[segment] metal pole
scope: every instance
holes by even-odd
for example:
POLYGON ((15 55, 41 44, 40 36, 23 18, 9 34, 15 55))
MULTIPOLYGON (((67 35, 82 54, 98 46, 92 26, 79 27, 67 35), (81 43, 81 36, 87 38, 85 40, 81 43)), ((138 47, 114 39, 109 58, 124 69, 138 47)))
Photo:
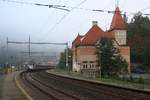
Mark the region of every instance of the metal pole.
POLYGON ((7 52, 6 55, 7 53, 6 57, 7 55, 7 60, 6 64, 8 65, 9 60, 8 47, 8 36, 6 39, 7 48, 7 52))
POLYGON ((31 43, 30 38, 30 34, 29 36, 29 49, 28 47, 29 51, 29 59, 30 57, 30 45, 31 43))
MULTIPOLYGON (((30 36, 29 34, 29 38, 28 42, 12 41, 8 41, 8 37, 7 40, 7 50, 8 52, 8 44, 27 44, 28 46, 28 52, 25 52, 29 54, 29 61, 31 58, 30 59, 31 55, 33 52, 31 52, 31 44, 37 44, 42 45, 46 44, 51 45, 66 45, 66 55, 65 53, 66 57, 66 66, 67 68, 69 64, 68 63, 68 43, 57 43, 43 42, 31 42, 30 36)), ((7 54, 8 54, 9 53, 7 53, 7 54)), ((7 58, 8 60, 8 57, 7 58)))

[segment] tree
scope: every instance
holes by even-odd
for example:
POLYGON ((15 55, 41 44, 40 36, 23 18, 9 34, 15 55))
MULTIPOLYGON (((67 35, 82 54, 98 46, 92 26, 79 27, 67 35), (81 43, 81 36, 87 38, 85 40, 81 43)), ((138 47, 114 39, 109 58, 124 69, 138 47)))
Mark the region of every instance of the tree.
POLYGON ((146 43, 144 47, 144 65, 147 67, 145 67, 147 70, 150 65, 150 41, 146 43))
POLYGON ((129 34, 127 34, 131 36, 137 34, 141 36, 143 36, 149 32, 150 32, 150 27, 149 29, 150 25, 150 21, 148 17, 143 17, 141 12, 139 12, 135 14, 133 18, 132 18, 130 23, 128 25, 128 30, 129 34))
POLYGON ((144 59, 145 57, 144 53, 145 49, 145 44, 147 44, 147 41, 145 40, 149 40, 150 36, 150 19, 148 17, 142 16, 142 13, 141 12, 137 12, 139 13, 135 14, 133 18, 132 18, 130 23, 128 23, 128 30, 127 34, 128 40, 128 45, 130 46, 131 50, 131 62, 138 63, 142 63, 140 64, 144 63, 144 59))
MULTIPOLYGON (((60 69, 66 69, 66 49, 62 52, 61 52, 59 61, 58 66, 60 69)), ((71 49, 68 48, 68 65, 69 63, 68 67, 69 65, 69 70, 71 70, 72 64, 72 53, 71 49)))
POLYGON ((127 63, 122 57, 119 53, 120 53, 118 49, 114 44, 114 40, 109 38, 102 38, 96 46, 97 51, 96 52, 98 60, 98 65, 102 67, 101 68, 102 75, 106 75, 110 76, 113 75, 119 75, 117 74, 123 70, 127 69, 128 64, 127 63))
POLYGON ((66 67, 66 56, 65 52, 61 52, 59 61, 58 66, 60 69, 65 69, 66 67))

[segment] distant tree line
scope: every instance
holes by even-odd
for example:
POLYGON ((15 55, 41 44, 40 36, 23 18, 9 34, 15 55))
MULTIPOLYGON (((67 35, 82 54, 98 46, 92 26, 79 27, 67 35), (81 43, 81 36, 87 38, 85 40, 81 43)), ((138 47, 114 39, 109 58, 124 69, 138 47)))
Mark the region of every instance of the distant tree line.
POLYGON ((150 69, 150 21, 149 17, 145 16, 144 15, 143 17, 141 12, 137 12, 139 13, 135 14, 133 18, 132 18, 130 23, 128 23, 128 33, 127 31, 128 45, 130 46, 131 50, 131 61, 132 63, 141 64, 139 65, 145 69, 150 69))

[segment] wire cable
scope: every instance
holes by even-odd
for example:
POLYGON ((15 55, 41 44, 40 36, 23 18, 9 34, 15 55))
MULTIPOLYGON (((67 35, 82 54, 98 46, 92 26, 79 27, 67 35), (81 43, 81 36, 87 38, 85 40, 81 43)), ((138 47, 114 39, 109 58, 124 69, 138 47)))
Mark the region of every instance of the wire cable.
MULTIPOLYGON (((67 17, 70 12, 80 6, 88 0, 84 0, 78 4, 74 7, 72 7, 70 11, 63 15, 58 22, 57 21, 53 27, 52 27, 48 33, 51 33, 57 26, 58 25, 67 17)), ((46 33, 46 35, 47 35, 47 34, 46 33)), ((45 36, 44 35, 44 37, 45 37, 45 36)))
POLYGON ((150 9, 150 7, 147 7, 142 9, 139 11, 144 11, 150 9))
MULTIPOLYGON (((11 0, 0 0, 1 1, 9 2, 21 4, 29 5, 33 5, 47 7, 56 9, 63 10, 68 12, 72 12, 70 11, 76 9, 89 11, 100 12, 104 13, 104 12, 109 14, 113 13, 112 14, 116 12, 112 10, 97 9, 93 9, 83 8, 77 7, 79 6, 85 2, 86 1, 88 0, 84 0, 74 7, 67 6, 63 5, 52 5, 37 3, 25 2, 21 1, 11 0)), ((140 10, 142 12, 146 10, 150 9, 150 7, 147 7, 140 10)), ((122 16, 124 13, 132 14, 136 14, 135 13, 125 12, 121 11, 122 16)), ((150 14, 141 13, 144 15, 148 15, 149 17, 150 14)), ((61 19, 63 19, 62 17, 61 19)), ((64 16, 65 18, 65 15, 64 16)))
POLYGON ((61 10, 68 11, 69 13, 69 10, 65 8, 64 9, 65 5, 50 5, 38 3, 25 2, 12 0, 1 0, 1 1, 15 3, 19 4, 32 5, 41 6, 45 7, 58 9, 61 10))

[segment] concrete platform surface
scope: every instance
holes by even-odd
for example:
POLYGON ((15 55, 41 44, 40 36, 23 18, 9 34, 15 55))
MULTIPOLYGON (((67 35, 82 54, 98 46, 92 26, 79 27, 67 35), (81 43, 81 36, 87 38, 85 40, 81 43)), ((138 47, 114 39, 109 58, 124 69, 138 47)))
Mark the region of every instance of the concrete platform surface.
POLYGON ((0 75, 0 100, 26 100, 26 97, 24 95, 17 86, 16 84, 15 77, 15 76, 19 74, 19 72, 11 72, 11 73, 3 75, 0 75))

